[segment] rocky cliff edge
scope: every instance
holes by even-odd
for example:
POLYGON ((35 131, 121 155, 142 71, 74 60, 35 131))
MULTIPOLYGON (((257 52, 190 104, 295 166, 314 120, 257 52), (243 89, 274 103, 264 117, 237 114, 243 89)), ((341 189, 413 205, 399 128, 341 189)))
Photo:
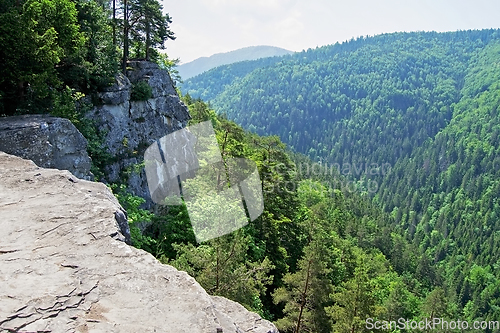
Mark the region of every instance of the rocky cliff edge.
POLYGON ((238 304, 223 298, 209 296, 192 277, 169 266, 161 264, 151 255, 126 244, 115 216, 122 209, 105 185, 77 179, 67 171, 39 168, 32 162, 0 152, 0 332, 135 332, 253 332, 257 333, 278 332, 274 326, 238 304))

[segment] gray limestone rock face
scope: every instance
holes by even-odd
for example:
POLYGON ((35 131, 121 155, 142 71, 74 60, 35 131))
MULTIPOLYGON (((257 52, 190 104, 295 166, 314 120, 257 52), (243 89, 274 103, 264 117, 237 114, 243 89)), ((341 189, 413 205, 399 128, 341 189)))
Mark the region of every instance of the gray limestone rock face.
POLYGON ((34 161, 38 166, 63 170, 68 170, 76 177, 89 180, 94 178, 90 171, 91 165, 91 161, 87 153, 87 141, 69 120, 45 115, 24 115, 22 116, 8 117, 0 118, 0 151, 4 152, 34 161))
POLYGON ((115 81, 113 85, 109 87, 104 88, 103 91, 98 93, 98 97, 103 105, 104 104, 116 105, 124 103, 129 100, 130 100, 132 84, 130 82, 128 78, 121 73, 115 75, 115 81))
POLYGON ((170 133, 185 127, 190 117, 186 106, 178 96, 168 72, 159 68, 157 64, 144 61, 131 61, 128 65, 127 76, 117 75, 115 84, 99 94, 102 104, 93 108, 86 116, 95 121, 100 131, 105 134, 105 145, 113 160, 106 168, 105 172, 106 178, 102 181, 115 182, 121 179, 128 178, 128 187, 136 195, 145 198, 147 202, 146 207, 151 208, 153 203, 150 196, 142 163, 145 150, 155 141, 170 133), (152 98, 145 101, 130 101, 130 87, 140 81, 146 81, 152 88, 152 98))
POLYGON ((69 172, 37 167, 33 162, 0 152, 0 332, 100 332, 135 333, 139 332, 240 333, 278 333, 274 325, 236 303, 220 297, 212 297, 190 276, 158 261, 150 254, 127 245, 118 224, 123 222, 123 211, 105 184, 73 179, 69 172))
POLYGON ((154 63, 145 61, 131 61, 128 63, 127 76, 132 84, 134 84, 140 81, 147 81, 152 88, 152 94, 154 98, 165 96, 177 95, 174 85, 167 71, 160 69, 158 65, 154 63))

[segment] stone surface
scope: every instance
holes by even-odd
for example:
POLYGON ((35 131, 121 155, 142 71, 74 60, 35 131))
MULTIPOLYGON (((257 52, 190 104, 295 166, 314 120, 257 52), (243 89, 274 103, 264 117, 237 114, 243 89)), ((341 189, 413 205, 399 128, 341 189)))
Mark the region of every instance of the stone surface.
POLYGON ((45 115, 25 115, 21 116, 0 118, 0 151, 33 160, 39 166, 49 168, 54 168, 64 170, 68 170, 77 177, 83 179, 90 179, 93 177, 90 171, 91 161, 86 151, 87 145, 87 141, 69 120, 45 115))
POLYGON ((124 103, 130 99, 131 93, 131 89, 132 85, 127 77, 121 73, 120 73, 115 76, 115 82, 112 86, 104 88, 103 91, 98 93, 99 98, 101 103, 104 104, 116 105, 124 103))
POLYGON ((169 266, 161 264, 150 254, 127 245, 119 228, 116 215, 120 215, 121 207, 105 185, 76 179, 67 171, 39 168, 31 162, 0 152, 0 332, 165 332, 216 333, 219 327, 225 332, 276 333, 274 325, 247 311, 240 305, 222 298, 209 296, 192 277, 169 266))
POLYGON ((132 84, 134 84, 140 81, 147 81, 152 88, 153 98, 168 96, 177 95, 173 82, 166 70, 161 70, 157 64, 145 61, 129 61, 128 65, 127 76, 132 84))
POLYGON ((164 136, 186 126, 190 117, 187 107, 181 102, 167 71, 161 69, 154 63, 143 61, 132 61, 128 63, 127 77, 118 74, 115 84, 99 94, 101 100, 104 104, 94 107, 86 116, 96 121, 99 129, 105 134, 105 144, 113 160, 105 170, 106 178, 102 181, 115 182, 126 175, 128 179, 128 187, 133 193, 146 199, 148 209, 153 205, 148 191, 144 169, 141 165, 146 148, 164 136), (152 98, 146 101, 130 101, 131 85, 140 81, 146 81, 152 88, 152 98))

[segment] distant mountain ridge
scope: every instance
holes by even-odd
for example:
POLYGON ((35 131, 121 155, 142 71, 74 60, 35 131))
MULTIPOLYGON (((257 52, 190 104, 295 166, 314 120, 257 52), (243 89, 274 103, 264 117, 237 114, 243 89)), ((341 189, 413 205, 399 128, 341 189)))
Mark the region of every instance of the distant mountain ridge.
POLYGON ((188 63, 177 66, 179 73, 184 80, 188 79, 211 69, 219 66, 231 64, 237 62, 249 60, 255 60, 268 57, 281 56, 294 53, 294 52, 281 48, 272 46, 251 46, 224 53, 218 53, 208 57, 202 57, 188 63))

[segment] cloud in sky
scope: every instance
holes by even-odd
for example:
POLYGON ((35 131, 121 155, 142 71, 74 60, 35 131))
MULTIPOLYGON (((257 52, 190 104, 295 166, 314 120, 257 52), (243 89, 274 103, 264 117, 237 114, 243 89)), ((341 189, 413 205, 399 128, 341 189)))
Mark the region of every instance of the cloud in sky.
POLYGON ((329 0, 162 0, 163 6, 173 19, 171 27, 177 37, 175 41, 167 41, 167 53, 173 58, 181 58, 181 62, 188 62, 200 57, 254 45, 272 45, 296 51, 344 41, 354 37, 399 31, 448 31, 489 28, 499 28, 500 0, 379 0, 353 0, 349 1, 329 0))

